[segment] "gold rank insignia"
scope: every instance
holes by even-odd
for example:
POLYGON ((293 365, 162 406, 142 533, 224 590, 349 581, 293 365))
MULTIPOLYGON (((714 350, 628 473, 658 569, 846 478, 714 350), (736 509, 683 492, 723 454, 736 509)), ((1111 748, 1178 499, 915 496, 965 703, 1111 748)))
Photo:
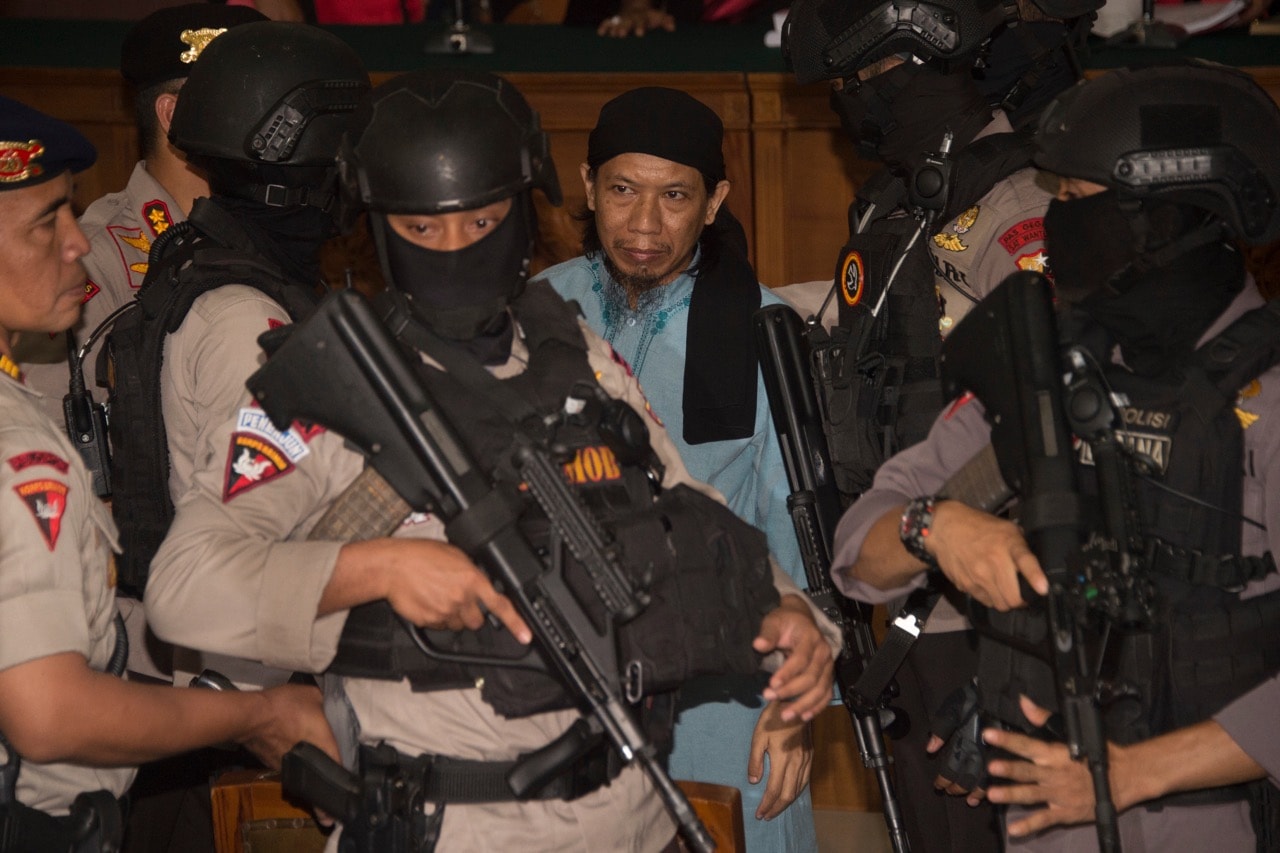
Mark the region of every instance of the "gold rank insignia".
POLYGON ((43 174, 43 167, 34 161, 45 153, 45 146, 37 140, 33 139, 24 143, 20 142, 0 141, 0 183, 9 183, 26 180, 43 174))
POLYGON ((933 240, 938 247, 948 251, 957 253, 965 251, 970 247, 962 241, 960 236, 970 231, 976 222, 980 211, 980 205, 973 205, 959 215, 950 226, 950 233, 944 231, 934 235, 933 240))
POLYGON ((142 209, 142 217, 154 236, 158 236, 173 224, 173 220, 166 204, 157 198, 146 203, 142 209))
POLYGON ((179 36, 180 41, 189 46, 179 57, 180 61, 186 64, 194 63, 206 47, 218 36, 225 32, 227 28, 201 28, 197 29, 185 30, 179 36))
MULTIPOLYGON (((1254 413, 1248 412, 1237 406, 1234 410, 1240 422, 1243 429, 1247 429, 1260 419, 1260 415, 1254 413)), ((1255 397, 1261 392, 1261 385, 1259 379, 1254 379, 1241 391, 1238 402, 1255 397)))

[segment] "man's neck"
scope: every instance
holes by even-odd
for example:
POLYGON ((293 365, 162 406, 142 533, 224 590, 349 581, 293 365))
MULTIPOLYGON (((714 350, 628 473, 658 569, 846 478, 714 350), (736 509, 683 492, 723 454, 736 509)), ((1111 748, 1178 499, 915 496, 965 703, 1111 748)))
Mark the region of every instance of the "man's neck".
POLYGON ((208 196, 210 191, 207 181, 184 160, 176 154, 166 141, 161 141, 157 149, 145 162, 144 166, 146 170, 169 194, 182 210, 184 217, 188 215, 196 198, 208 196))

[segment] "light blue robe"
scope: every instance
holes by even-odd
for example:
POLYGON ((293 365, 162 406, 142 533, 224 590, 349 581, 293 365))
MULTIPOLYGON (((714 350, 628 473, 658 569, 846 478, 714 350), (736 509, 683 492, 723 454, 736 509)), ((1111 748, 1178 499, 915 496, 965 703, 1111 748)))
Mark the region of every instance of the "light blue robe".
MULTIPOLYGON (((601 260, 579 257, 546 270, 542 275, 564 299, 578 301, 589 326, 607 340, 634 371, 655 413, 664 423, 692 476, 719 489, 735 514, 766 532, 772 555, 802 588, 806 586, 798 545, 786 506, 789 489, 762 379, 758 381, 755 432, 751 438, 689 445, 683 441, 683 394, 686 332, 693 279, 686 274, 649 295, 636 313, 629 310, 618 286, 612 282, 601 260)), ((759 695, 766 679, 707 679, 685 686, 670 765, 672 777, 734 786, 742 790, 747 849, 753 853, 807 853, 818 850, 808 787, 778 818, 761 822, 755 816, 768 776, 753 786, 746 779, 752 732, 764 704, 759 695)), ((783 302, 762 286, 761 307, 783 302)))

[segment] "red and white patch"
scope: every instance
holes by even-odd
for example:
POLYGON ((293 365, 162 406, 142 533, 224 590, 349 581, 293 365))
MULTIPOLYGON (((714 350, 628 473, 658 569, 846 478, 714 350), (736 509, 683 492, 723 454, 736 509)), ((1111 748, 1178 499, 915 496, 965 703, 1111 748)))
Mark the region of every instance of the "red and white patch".
POLYGON ((11 457, 7 461, 10 466, 16 473, 33 466, 42 465, 53 468, 60 473, 66 473, 69 468, 69 463, 58 455, 47 451, 33 451, 11 457))
POLYGON ((976 399, 975 395, 971 392, 966 392, 953 402, 944 415, 944 420, 949 420, 963 407, 976 399))
POLYGON ((68 491, 68 485, 49 478, 25 482, 14 487, 15 491, 28 507, 38 528, 45 540, 50 551, 54 550, 61 531, 61 521, 65 511, 68 491))
POLYGON ((999 242, 1010 255, 1014 255, 1023 247, 1032 242, 1038 241, 1043 242, 1045 235, 1043 217, 1035 217, 1021 221, 1010 228, 999 237, 999 242))
POLYGON ((84 296, 81 304, 87 303, 99 293, 102 289, 97 284, 90 280, 86 280, 84 287, 84 296))
POLYGON ((146 222, 153 236, 158 236, 173 225, 174 221, 165 202, 158 199, 147 202, 143 207, 141 213, 143 221, 146 222))
POLYGON ((246 432, 237 432, 232 435, 227 460, 224 483, 223 502, 229 502, 233 498, 255 487, 289 472, 295 467, 286 452, 268 439, 258 434, 246 432))

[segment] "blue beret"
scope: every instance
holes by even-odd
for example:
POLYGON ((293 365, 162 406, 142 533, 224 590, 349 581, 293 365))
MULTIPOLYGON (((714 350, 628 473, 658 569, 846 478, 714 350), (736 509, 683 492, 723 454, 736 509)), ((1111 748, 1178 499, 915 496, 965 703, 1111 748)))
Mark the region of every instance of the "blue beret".
POLYGON ((0 95, 0 191, 36 185, 69 171, 78 173, 95 163, 97 153, 92 144, 71 125, 46 115, 18 101, 0 95))
POLYGON ((122 44, 120 68, 123 78, 139 90, 164 82, 187 77, 193 64, 207 45, 225 30, 246 23, 269 20, 263 15, 248 6, 230 6, 219 3, 201 2, 159 9, 142 19, 129 30, 122 44))

